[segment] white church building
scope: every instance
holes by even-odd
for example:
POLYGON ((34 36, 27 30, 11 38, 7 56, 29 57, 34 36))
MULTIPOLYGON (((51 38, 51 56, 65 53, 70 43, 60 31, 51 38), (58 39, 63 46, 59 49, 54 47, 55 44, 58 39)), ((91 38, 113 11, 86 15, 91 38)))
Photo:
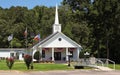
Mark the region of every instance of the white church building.
POLYGON ((24 58, 25 50, 27 49, 23 48, 0 48, 0 60, 3 59, 7 58, 11 56, 14 57, 19 60, 24 60, 24 58))
MULTIPOLYGON (((74 41, 61 32, 62 28, 61 30, 61 24, 59 24, 58 11, 58 9, 56 5, 55 17, 55 21, 53 25, 53 33, 44 39, 42 40, 31 48, 32 52, 32 56, 33 54, 34 56, 35 52, 39 51, 41 55, 42 56, 41 61, 68 61, 69 56, 67 55, 71 54, 71 60, 76 61, 79 59, 79 54, 82 48, 81 45, 78 44, 74 41)), ((3 57, 1 58, 6 58, 12 56, 10 55, 17 57, 17 59, 21 60, 25 60, 24 59, 23 57, 26 51, 25 51, 26 49, 24 48, 20 49, 22 48, 18 49, 20 48, 15 49, 17 48, 0 48, 0 58, 3 57)))
POLYGON ((68 55, 71 54, 71 60, 76 61, 79 59, 79 54, 82 48, 81 45, 80 45, 71 39, 61 32, 62 28, 61 30, 61 24, 59 24, 58 12, 58 8, 56 5, 55 17, 55 21, 53 25, 53 33, 49 36, 42 40, 37 44, 33 46, 32 51, 33 49, 33 56, 37 50, 38 51, 40 52, 42 56, 41 61, 48 61, 46 60, 50 61, 48 60, 55 61, 68 61, 68 57, 69 59, 68 55))

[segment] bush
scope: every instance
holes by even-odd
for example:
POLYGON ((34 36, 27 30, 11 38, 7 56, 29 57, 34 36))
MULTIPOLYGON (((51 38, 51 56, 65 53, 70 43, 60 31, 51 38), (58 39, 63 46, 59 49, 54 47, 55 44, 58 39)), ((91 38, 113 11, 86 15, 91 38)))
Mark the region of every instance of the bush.
POLYGON ((32 56, 27 54, 27 55, 24 56, 24 60, 27 67, 28 70, 32 61, 32 56))
POLYGON ((6 58, 6 62, 9 69, 11 69, 14 63, 14 58, 12 57, 8 58, 6 58))
POLYGON ((34 58, 34 59, 38 60, 36 61, 39 62, 39 60, 41 57, 41 55, 39 51, 37 51, 36 53, 35 51, 34 58))

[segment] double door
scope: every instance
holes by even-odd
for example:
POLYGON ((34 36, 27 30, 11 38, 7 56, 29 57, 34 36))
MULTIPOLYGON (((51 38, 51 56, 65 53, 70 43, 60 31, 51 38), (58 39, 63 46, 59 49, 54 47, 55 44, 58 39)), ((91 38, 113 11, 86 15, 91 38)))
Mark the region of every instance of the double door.
POLYGON ((54 59, 57 60, 61 60, 61 52, 54 52, 54 59))

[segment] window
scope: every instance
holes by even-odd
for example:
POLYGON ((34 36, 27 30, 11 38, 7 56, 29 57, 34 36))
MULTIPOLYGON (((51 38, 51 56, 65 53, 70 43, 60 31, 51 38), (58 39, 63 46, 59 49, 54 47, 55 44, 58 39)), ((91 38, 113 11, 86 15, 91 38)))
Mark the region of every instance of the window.
POLYGON ((42 50, 42 58, 45 58, 45 50, 42 50))
POLYGON ((19 53, 16 53, 16 59, 19 59, 19 53))
POLYGON ((14 53, 10 53, 10 56, 13 57, 14 57, 14 53))
POLYGON ((22 57, 24 58, 24 53, 22 53, 22 57))
POLYGON ((63 39, 59 38, 57 39, 60 41, 63 39))

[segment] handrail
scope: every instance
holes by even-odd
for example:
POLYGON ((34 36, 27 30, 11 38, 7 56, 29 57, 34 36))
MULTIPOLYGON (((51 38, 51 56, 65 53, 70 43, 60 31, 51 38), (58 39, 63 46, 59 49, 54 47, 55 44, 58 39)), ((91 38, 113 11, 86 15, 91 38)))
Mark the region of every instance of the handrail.
POLYGON ((84 65, 88 66, 93 65, 91 66, 99 65, 108 67, 108 64, 111 63, 113 64, 113 68, 115 71, 115 62, 109 59, 99 58, 95 58, 95 64, 92 64, 89 58, 82 58, 80 59, 79 59, 75 65, 84 65), (105 64, 106 64, 106 65, 105 66, 105 64))
POLYGON ((101 66, 105 66, 102 64, 104 64, 101 60, 97 59, 95 60, 101 63, 101 66))
POLYGON ((80 58, 76 64, 79 65, 98 65, 97 61, 98 62, 102 65, 100 66, 104 66, 104 64, 101 60, 97 59, 95 59, 95 64, 93 64, 91 63, 89 58, 84 58, 86 59, 82 58, 81 59, 80 58))
MULTIPOLYGON (((106 61, 109 62, 113 63, 113 68, 115 71, 115 62, 109 59, 105 59, 108 60, 106 61)), ((108 63, 107 64, 107 68, 108 67, 108 63)))

